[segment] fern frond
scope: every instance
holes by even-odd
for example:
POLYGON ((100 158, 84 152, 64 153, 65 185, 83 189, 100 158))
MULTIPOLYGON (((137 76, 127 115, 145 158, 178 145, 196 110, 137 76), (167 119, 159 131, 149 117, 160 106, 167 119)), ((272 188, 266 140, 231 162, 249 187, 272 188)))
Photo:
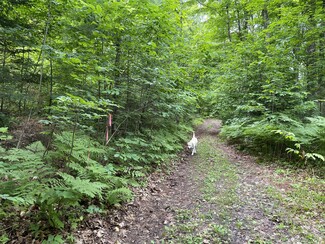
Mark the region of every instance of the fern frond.
POLYGON ((121 202, 125 202, 129 201, 133 199, 133 195, 131 190, 127 188, 119 188, 108 192, 106 197, 108 202, 113 205, 121 202))
POLYGON ((53 174, 54 170, 49 166, 42 161, 41 154, 36 154, 28 150, 20 149, 12 149, 4 152, 0 157, 0 178, 5 179, 0 182, 0 194, 4 195, 8 194, 10 196, 5 199, 14 202, 15 199, 19 199, 14 203, 18 203, 23 205, 27 205, 31 204, 35 201, 35 197, 47 187, 46 184, 42 184, 43 179, 46 179, 48 175, 53 174), (25 200, 21 201, 21 198, 25 200))
POLYGON ((78 177, 74 177, 68 174, 64 173, 58 173, 62 178, 65 182, 66 185, 77 192, 78 192, 91 198, 93 198, 97 195, 100 199, 102 197, 102 193, 104 189, 108 188, 107 184, 106 184, 99 182, 91 182, 90 180, 86 179, 82 179, 78 177))

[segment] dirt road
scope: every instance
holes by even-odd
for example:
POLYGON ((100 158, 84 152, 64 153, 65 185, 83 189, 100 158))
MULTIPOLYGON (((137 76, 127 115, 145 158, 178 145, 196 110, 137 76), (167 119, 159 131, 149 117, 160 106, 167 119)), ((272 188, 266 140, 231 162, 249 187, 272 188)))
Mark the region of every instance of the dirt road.
MULTIPOLYGON (((134 201, 112 211, 107 219, 93 218, 84 229, 79 231, 77 243, 322 243, 324 239, 324 213, 323 200, 313 202, 311 206, 306 206, 302 209, 291 201, 299 201, 295 198, 290 198, 295 191, 294 186, 297 182, 292 178, 290 171, 270 166, 257 164, 253 157, 238 152, 221 141, 218 136, 221 124, 219 120, 207 120, 196 129, 199 141, 198 153, 192 156, 184 152, 174 165, 170 166, 169 173, 155 173, 150 176, 147 187, 136 190, 136 197, 134 201)), ((305 178, 297 178, 295 174, 296 180, 309 187, 305 178)), ((315 192, 320 193, 316 188, 315 192)))

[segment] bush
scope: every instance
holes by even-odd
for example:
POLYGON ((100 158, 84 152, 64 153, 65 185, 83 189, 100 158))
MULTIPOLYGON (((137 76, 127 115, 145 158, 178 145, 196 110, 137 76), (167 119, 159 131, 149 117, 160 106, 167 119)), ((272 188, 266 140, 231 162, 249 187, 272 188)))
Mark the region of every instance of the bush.
MULTIPOLYGON (((83 213, 81 209, 81 204, 87 204, 94 200, 99 203, 114 204, 122 201, 126 201, 132 198, 132 193, 127 187, 128 181, 121 177, 116 177, 114 166, 110 164, 105 163, 104 159, 106 152, 105 148, 87 136, 83 135, 76 135, 72 144, 72 132, 65 132, 56 136, 53 147, 56 149, 50 152, 44 157, 46 151, 44 147, 40 142, 36 142, 30 145, 25 149, 14 149, 6 150, 0 147, 0 200, 1 204, 0 211, 1 216, 5 223, 14 222, 13 219, 19 220, 23 215, 25 221, 29 222, 31 230, 36 236, 43 231, 49 228, 53 228, 60 229, 72 227, 73 224, 79 217, 83 213)), ((8 233, 13 233, 21 226, 10 225, 12 229, 7 229, 8 233)), ((0 236, 5 236, 4 228, 1 228, 0 236)))
POLYGON ((291 118, 284 114, 279 113, 264 116, 264 117, 251 119, 247 118, 231 120, 222 128, 221 135, 222 136, 231 142, 240 145, 240 147, 260 154, 279 157, 284 157, 288 159, 296 159, 306 158, 306 155, 313 159, 312 155, 321 155, 314 157, 314 161, 322 161, 322 154, 325 154, 325 117, 315 117, 307 118, 305 124, 301 121, 291 118), (300 158, 290 156, 287 152, 294 152, 289 149, 298 150, 300 158), (301 156, 303 153, 305 156, 301 156))

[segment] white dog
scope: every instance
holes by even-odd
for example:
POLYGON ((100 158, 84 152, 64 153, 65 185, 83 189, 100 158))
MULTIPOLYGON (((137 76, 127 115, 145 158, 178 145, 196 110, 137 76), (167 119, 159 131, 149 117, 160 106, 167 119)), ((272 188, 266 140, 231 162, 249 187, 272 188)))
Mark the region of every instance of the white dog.
POLYGON ((188 148, 191 149, 192 149, 192 151, 191 155, 195 155, 193 154, 196 153, 196 149, 198 141, 198 140, 195 136, 195 132, 193 132, 193 136, 192 138, 188 143, 188 148))

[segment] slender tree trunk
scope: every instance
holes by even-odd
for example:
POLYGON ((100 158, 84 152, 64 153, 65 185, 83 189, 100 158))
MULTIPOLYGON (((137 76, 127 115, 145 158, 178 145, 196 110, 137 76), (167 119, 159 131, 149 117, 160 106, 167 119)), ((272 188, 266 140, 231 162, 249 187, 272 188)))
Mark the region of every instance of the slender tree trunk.
POLYGON ((37 110, 39 111, 41 108, 41 104, 42 98, 41 94, 42 90, 43 74, 44 70, 44 62, 45 58, 44 51, 44 47, 46 44, 50 24, 51 20, 51 5, 52 1, 50 0, 48 6, 48 19, 47 19, 45 28, 44 35, 42 43, 41 54, 41 68, 40 73, 39 86, 38 97, 37 102, 38 106, 37 110))
POLYGON ((21 145, 22 141, 24 135, 28 125, 31 118, 32 113, 32 109, 29 114, 29 116, 27 122, 26 120, 24 124, 21 132, 19 138, 16 148, 19 149, 21 145))
POLYGON ((241 20, 239 8, 240 6, 238 2, 236 1, 235 0, 236 12, 237 23, 238 33, 239 38, 242 42, 243 38, 243 36, 241 24, 241 20))
MULTIPOLYGON (((30 49, 28 49, 27 52, 27 60, 26 67, 30 66, 29 65, 30 55, 30 49)), ((23 110, 26 111, 27 107, 27 101, 28 101, 26 97, 25 96, 23 106, 23 110)), ((28 93, 29 87, 28 83, 26 83, 26 86, 25 91, 27 95, 28 93)))
POLYGON ((243 22, 242 26, 244 31, 245 31, 245 35, 248 31, 249 15, 249 13, 245 10, 247 9, 242 10, 244 11, 243 22))
POLYGON ((21 115, 22 111, 22 107, 21 109, 22 104, 22 100, 25 98, 23 98, 24 84, 24 67, 25 55, 25 51, 23 46, 23 54, 22 58, 21 71, 20 73, 21 79, 20 94, 22 97, 19 98, 18 107, 19 112, 21 115))
MULTIPOLYGON (((110 86, 111 88, 111 84, 108 84, 107 81, 104 81, 103 84, 103 90, 106 91, 107 91, 107 88, 108 90, 110 86)), ((100 40, 102 41, 102 50, 104 50, 104 39, 100 40)), ((109 97, 106 97, 107 95, 105 97, 107 98, 109 97)))
POLYGON ((50 112, 53 101, 53 61, 51 57, 50 60, 50 88, 49 95, 50 95, 49 102, 49 114, 50 112))
POLYGON ((321 11, 321 13, 323 17, 321 21, 321 28, 322 30, 319 35, 320 35, 319 42, 319 57, 320 63, 324 64, 323 65, 319 65, 320 69, 319 82, 319 86, 322 87, 323 87, 323 95, 325 92, 325 78, 324 80, 325 74, 325 68, 324 70, 325 62, 325 0, 323 0, 322 3, 321 7, 320 5, 321 11))
POLYGON ((116 47, 115 64, 115 75, 114 73, 115 81, 115 86, 119 83, 120 77, 120 67, 121 51, 121 37, 118 37, 116 41, 116 47))
POLYGON ((4 106, 4 99, 2 96, 0 104, 0 111, 3 112, 4 106))
MULTIPOLYGON (((131 87, 130 70, 130 51, 128 50, 127 67, 126 66, 127 70, 126 75, 127 89, 126 100, 125 104, 126 104, 125 108, 127 109, 127 114, 131 113, 130 112, 130 109, 132 104, 131 103, 130 96, 131 98, 131 87)), ((128 116, 127 119, 125 123, 125 131, 128 131, 129 121, 128 116)))
MULTIPOLYGON (((319 81, 318 70, 319 66, 317 66, 317 59, 319 58, 317 52, 317 38, 313 37, 315 38, 310 39, 309 45, 306 49, 306 54, 307 54, 305 59, 307 74, 307 79, 309 82, 307 83, 308 91, 311 91, 311 95, 314 97, 317 97, 319 93, 319 81)), ((310 28, 316 29, 317 27, 317 22, 315 21, 315 17, 316 3, 314 0, 310 0, 308 4, 307 6, 306 4, 306 11, 308 11, 309 16, 308 20, 311 27, 310 28)))
POLYGON ((75 137, 79 121, 79 110, 77 109, 76 108, 75 121, 72 133, 70 148, 69 159, 72 155, 74 147, 75 137))
POLYGON ((98 80, 97 85, 97 94, 99 100, 101 97, 101 82, 102 81, 98 80))
MULTIPOLYGON (((97 93, 98 99, 100 99, 102 95, 101 94, 101 87, 102 83, 99 79, 98 81, 97 88, 97 93)), ((103 58, 104 56, 104 42, 103 37, 100 41, 101 45, 101 49, 100 54, 103 58)), ((103 81, 104 86, 104 90, 107 89, 106 81, 103 81)))
MULTIPOLYGON (((6 40, 4 40, 3 51, 2 68, 1 77, 1 81, 4 85, 5 83, 5 78, 6 74, 5 76, 6 59, 6 40)), ((4 105, 5 99, 4 101, 4 96, 2 96, 1 99, 0 111, 3 111, 4 109, 4 105)))
POLYGON ((269 16, 267 8, 266 7, 262 10, 263 24, 264 29, 268 29, 267 28, 269 24, 269 16))
MULTIPOLYGON (((114 79, 114 85, 112 82, 111 87, 111 89, 116 88, 120 83, 121 74, 120 73, 120 68, 121 50, 121 44, 122 40, 120 36, 118 36, 116 40, 115 46, 116 46, 115 62, 114 79)), ((116 105, 113 110, 113 118, 115 118, 113 121, 111 128, 111 134, 115 133, 116 124, 116 120, 118 112, 118 109, 116 105)), ((117 99, 118 97, 115 93, 113 96, 114 101, 117 102, 117 99)))
POLYGON ((229 10, 229 6, 227 3, 226 7, 227 21, 227 33, 229 42, 232 42, 231 33, 231 27, 230 22, 231 20, 229 10))

